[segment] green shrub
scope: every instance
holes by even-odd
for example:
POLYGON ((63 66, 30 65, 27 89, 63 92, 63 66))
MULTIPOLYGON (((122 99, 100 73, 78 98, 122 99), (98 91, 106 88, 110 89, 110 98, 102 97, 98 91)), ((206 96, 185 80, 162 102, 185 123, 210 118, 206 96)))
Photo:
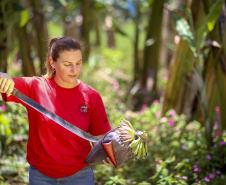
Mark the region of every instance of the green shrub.
POLYGON ((21 181, 24 182, 28 181, 27 179, 27 175, 26 164, 27 166, 26 157, 26 146, 28 135, 28 125, 27 114, 25 109, 22 105, 13 103, 7 103, 7 104, 0 100, 1 109, 0 110, 0 134, 1 132, 0 139, 0 183, 3 184, 6 182, 9 183, 21 181))
MULTIPOLYGON (((205 137, 205 131, 198 121, 194 121, 187 123, 185 115, 177 115, 173 109, 166 113, 166 117, 159 119, 159 113, 160 105, 156 99, 151 107, 144 105, 142 110, 138 112, 133 112, 129 111, 125 112, 124 118, 130 120, 134 127, 139 130, 148 130, 149 140, 148 144, 149 148, 148 157, 144 160, 138 160, 136 161, 132 160, 119 169, 112 169, 112 171, 107 173, 107 174, 125 179, 125 184, 139 184, 143 183, 152 184, 185 184, 189 185, 202 184, 224 184, 225 179, 226 157, 226 151, 225 144, 226 132, 222 133, 218 131, 216 125, 220 125, 216 120, 215 125, 215 129, 213 134, 214 138, 214 146, 208 149, 205 137)), ((100 167, 104 171, 105 165, 95 167, 95 173, 98 175, 100 167)), ((108 177, 107 181, 105 176, 105 182, 111 181, 108 177)), ((104 183, 100 181, 99 185, 104 183)), ((100 180, 104 178, 99 178, 100 180)))

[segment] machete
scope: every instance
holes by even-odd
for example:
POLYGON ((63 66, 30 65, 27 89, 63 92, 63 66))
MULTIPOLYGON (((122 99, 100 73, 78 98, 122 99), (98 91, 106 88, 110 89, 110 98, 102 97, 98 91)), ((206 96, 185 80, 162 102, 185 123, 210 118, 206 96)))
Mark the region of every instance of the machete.
POLYGON ((93 142, 98 142, 99 140, 97 137, 93 136, 90 134, 84 131, 72 124, 63 119, 39 104, 16 89, 15 87, 12 93, 12 94, 12 95, 16 97, 26 104, 33 108, 39 112, 46 116, 60 125, 78 136, 86 140, 93 142))

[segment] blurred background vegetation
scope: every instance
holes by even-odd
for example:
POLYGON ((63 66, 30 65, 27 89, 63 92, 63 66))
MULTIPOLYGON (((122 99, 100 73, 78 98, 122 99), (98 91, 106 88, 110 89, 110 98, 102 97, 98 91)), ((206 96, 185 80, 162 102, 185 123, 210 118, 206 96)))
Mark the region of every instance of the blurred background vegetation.
MULTIPOLYGON (((0 5, 0 71, 9 73, 13 77, 40 75, 45 73, 43 66, 47 49, 48 40, 53 37, 68 36, 81 40, 84 46, 83 57, 84 65, 80 79, 96 89, 102 96, 112 128, 116 127, 121 117, 130 121, 137 130, 147 130, 149 137, 148 145, 149 151, 146 160, 130 161, 120 168, 111 168, 102 164, 94 167, 96 183, 101 185, 132 184, 148 185, 153 184, 199 184, 224 185, 226 178, 226 80, 226 31, 226 9, 225 0, 104 0, 1 0, 0 5)), ((13 103, 4 103, 0 98, 0 184, 28 184, 28 170, 29 166, 26 160, 26 144, 28 137, 28 127, 26 110, 21 106, 13 103)))

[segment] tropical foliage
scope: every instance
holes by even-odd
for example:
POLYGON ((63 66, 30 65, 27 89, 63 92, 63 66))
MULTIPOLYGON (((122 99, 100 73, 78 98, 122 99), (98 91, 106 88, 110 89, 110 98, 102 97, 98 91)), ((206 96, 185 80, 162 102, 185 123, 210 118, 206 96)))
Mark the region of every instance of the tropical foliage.
MULTIPOLYGON (((120 123, 120 119, 123 118, 130 121, 135 130, 146 131, 149 138, 147 142, 148 154, 145 159, 132 160, 119 168, 112 168, 105 165, 94 166, 96 184, 134 184, 147 185, 164 184, 223 185, 226 179, 226 128, 225 124, 226 98, 225 53, 226 49, 226 37, 224 29, 225 15, 225 2, 221 0, 216 1, 212 0, 203 1, 189 0, 180 0, 176 1, 168 0, 148 0, 96 1, 52 0, 44 1, 38 0, 30 1, 2 0, 0 4, 0 70, 7 72, 14 77, 40 75, 44 73, 43 65, 47 41, 49 37, 66 35, 78 38, 84 41, 84 62, 81 80, 95 88, 102 96, 112 128, 116 128, 120 123)), ((26 160, 26 146, 28 134, 27 112, 23 106, 12 103, 6 103, 0 100, 0 184, 28 184, 28 170, 29 166, 26 160)))

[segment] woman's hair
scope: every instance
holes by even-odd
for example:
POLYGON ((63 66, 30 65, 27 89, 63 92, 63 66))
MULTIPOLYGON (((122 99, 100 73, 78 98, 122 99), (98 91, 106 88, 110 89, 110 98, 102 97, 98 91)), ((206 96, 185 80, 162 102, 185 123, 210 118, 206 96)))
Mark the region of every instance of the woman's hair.
POLYGON ((78 50, 82 51, 82 44, 78 41, 72 38, 68 37, 53 37, 49 42, 48 48, 48 52, 46 57, 45 66, 46 70, 47 70, 45 75, 43 76, 48 79, 49 79, 55 76, 55 72, 50 64, 49 59, 51 56, 53 60, 54 61, 56 62, 59 57, 61 52, 66 51, 74 50, 78 50))

